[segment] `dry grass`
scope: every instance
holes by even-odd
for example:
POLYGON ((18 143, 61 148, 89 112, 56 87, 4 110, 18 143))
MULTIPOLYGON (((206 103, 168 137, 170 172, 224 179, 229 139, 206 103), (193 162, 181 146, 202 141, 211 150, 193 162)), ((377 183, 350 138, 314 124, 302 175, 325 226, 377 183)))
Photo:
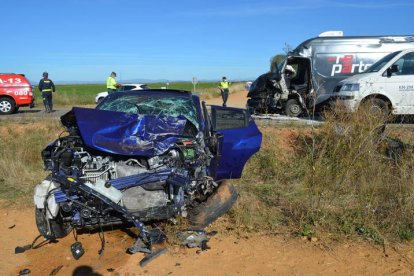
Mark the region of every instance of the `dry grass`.
MULTIPOLYGON (((412 147, 405 146, 398 140, 386 138, 382 133, 383 120, 371 117, 362 112, 354 114, 345 114, 344 112, 328 115, 326 123, 320 129, 303 129, 289 137, 290 149, 286 151, 286 138, 277 134, 277 129, 263 129, 264 141, 262 149, 249 163, 244 172, 244 178, 237 183, 241 194, 239 204, 232 211, 231 218, 239 227, 259 231, 276 231, 282 226, 288 227, 290 231, 304 236, 323 235, 338 237, 361 235, 377 242, 401 240, 410 240, 414 238, 414 176, 412 172, 414 161, 412 147)), ((413 131, 404 135, 407 140, 411 140, 414 135, 413 131)))
MULTIPOLYGON (((327 116, 326 123, 318 129, 306 128, 283 128, 261 127, 264 137, 261 151, 248 162, 242 179, 232 181, 237 185, 240 195, 238 202, 222 222, 228 221, 228 227, 218 226, 238 231, 262 231, 279 232, 283 229, 304 236, 363 237, 382 243, 389 241, 409 240, 414 239, 414 156, 412 147, 404 146, 400 141, 386 138, 381 132, 383 121, 370 117, 363 113, 349 114, 338 112, 327 116)), ((42 164, 40 153, 44 146, 55 138, 62 130, 57 121, 44 120, 42 121, 2 121, 0 131, 0 202, 6 200, 10 205, 15 201, 28 200, 32 195, 33 187, 46 176, 42 164)), ((414 130, 406 127, 393 126, 386 129, 385 134, 410 142, 414 141, 414 130)), ((174 232, 174 226, 169 230, 174 232)))
POLYGON ((15 121, 5 121, 1 121, 0 136, 0 199, 6 199, 10 205, 17 198, 21 197, 25 199, 32 195, 33 187, 43 179, 47 175, 43 170, 40 152, 52 140, 56 138, 61 129, 56 120, 40 120, 33 121, 29 120, 15 121))

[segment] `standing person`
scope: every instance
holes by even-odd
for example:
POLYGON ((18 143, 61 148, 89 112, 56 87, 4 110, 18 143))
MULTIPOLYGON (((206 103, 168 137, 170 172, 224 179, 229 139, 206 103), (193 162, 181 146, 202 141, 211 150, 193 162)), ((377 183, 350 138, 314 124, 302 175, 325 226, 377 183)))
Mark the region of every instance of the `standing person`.
POLYGON ((114 72, 113 71, 107 79, 107 88, 108 94, 110 94, 116 91, 117 87, 117 83, 115 77, 116 79, 116 73, 114 72))
POLYGON ((218 86, 221 92, 221 94, 223 102, 223 106, 227 106, 226 105, 228 99, 229 91, 229 87, 231 83, 227 81, 226 77, 223 77, 221 82, 220 82, 219 86, 218 86))
POLYGON ((55 92, 55 86, 53 82, 48 77, 48 72, 43 72, 43 77, 40 81, 38 86, 39 90, 42 94, 42 97, 45 108, 45 112, 49 113, 53 111, 52 92, 55 92))

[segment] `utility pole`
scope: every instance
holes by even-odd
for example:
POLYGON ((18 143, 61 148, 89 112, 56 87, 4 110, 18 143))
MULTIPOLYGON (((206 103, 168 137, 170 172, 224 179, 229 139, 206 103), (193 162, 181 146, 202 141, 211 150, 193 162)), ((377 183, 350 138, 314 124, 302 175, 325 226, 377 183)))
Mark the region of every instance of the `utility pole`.
POLYGON ((193 92, 195 92, 197 83, 198 83, 197 77, 193 77, 192 80, 193 88, 193 92))

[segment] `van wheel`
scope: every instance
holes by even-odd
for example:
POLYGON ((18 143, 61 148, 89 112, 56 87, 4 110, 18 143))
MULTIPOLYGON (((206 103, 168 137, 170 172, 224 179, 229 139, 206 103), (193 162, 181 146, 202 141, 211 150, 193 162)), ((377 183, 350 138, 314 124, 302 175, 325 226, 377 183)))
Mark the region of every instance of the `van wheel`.
POLYGON ((285 113, 287 116, 294 117, 298 117, 303 111, 303 110, 298 100, 296 99, 289 99, 286 104, 285 109, 285 113))
POLYGON ((235 188, 228 180, 224 180, 217 189, 206 201, 195 207, 189 210, 188 215, 188 219, 193 228, 198 229, 202 229, 204 228, 224 214, 233 206, 236 201, 238 196, 237 192, 235 188))
POLYGON ((369 112, 369 114, 374 116, 375 117, 384 117, 389 115, 390 114, 390 110, 388 102, 378 98, 372 98, 367 100, 363 103, 363 107, 369 112))
POLYGON ((0 98, 0 114, 12 114, 15 110, 16 106, 14 101, 12 99, 6 98, 2 97, 4 98, 0 98))

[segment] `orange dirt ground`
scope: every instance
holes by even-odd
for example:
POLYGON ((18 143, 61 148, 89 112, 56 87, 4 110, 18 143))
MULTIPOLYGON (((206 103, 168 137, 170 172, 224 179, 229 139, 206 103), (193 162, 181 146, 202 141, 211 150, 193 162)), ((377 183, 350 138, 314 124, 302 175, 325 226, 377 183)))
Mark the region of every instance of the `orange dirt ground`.
POLYGON ((70 246, 74 241, 72 234, 56 243, 47 245, 18 254, 14 254, 15 247, 30 244, 38 234, 34 220, 34 211, 30 208, 23 209, 2 209, 0 215, 1 224, 0 229, 0 267, 1 275, 17 275, 20 270, 27 268, 31 270, 31 275, 49 275, 55 269, 62 266, 57 275, 72 275, 77 270, 83 272, 75 275, 263 275, 290 274, 317 275, 321 274, 330 275, 334 274, 347 275, 361 274, 370 275, 388 274, 407 275, 414 273, 414 251, 410 244, 405 244, 398 247, 379 247, 363 242, 343 242, 336 244, 327 244, 319 240, 310 241, 301 238, 287 237, 283 235, 249 234, 238 236, 219 233, 211 238, 208 244, 211 249, 197 253, 197 249, 190 249, 178 246, 167 246, 169 251, 142 268, 138 264, 143 257, 141 253, 130 255, 125 253, 126 248, 133 242, 133 238, 120 230, 105 231, 106 247, 103 257, 99 257, 100 240, 97 234, 84 233, 78 236, 87 253, 76 261, 70 253, 70 246), (96 274, 84 274, 88 270, 96 274))

